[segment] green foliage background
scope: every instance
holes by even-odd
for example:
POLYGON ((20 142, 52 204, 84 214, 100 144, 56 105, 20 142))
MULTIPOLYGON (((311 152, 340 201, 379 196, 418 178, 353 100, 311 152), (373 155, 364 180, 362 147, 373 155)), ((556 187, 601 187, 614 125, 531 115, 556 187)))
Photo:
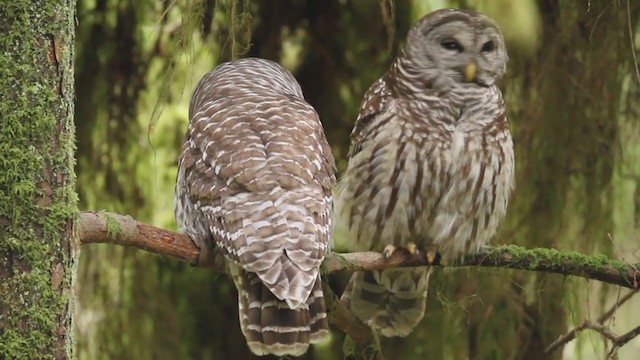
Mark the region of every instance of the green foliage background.
MULTIPOLYGON (((386 70, 410 26, 420 17, 437 8, 449 6, 480 9, 496 19, 505 33, 511 58, 506 78, 502 81, 516 146, 517 186, 503 229, 495 242, 573 250, 589 254, 602 253, 634 263, 640 258, 638 243, 640 154, 640 81, 635 72, 631 50, 640 51, 640 3, 620 1, 477 0, 459 1, 323 1, 79 0, 78 7, 76 78, 77 175, 81 209, 110 209, 165 228, 173 228, 173 192, 178 152, 187 124, 187 110, 191 90, 200 77, 220 62, 243 56, 259 56, 281 62, 298 78, 308 101, 318 109, 340 169, 344 169, 348 138, 361 98, 368 86, 386 70), (630 42, 629 33, 635 34, 635 45, 630 42)), ((84 246, 79 273, 79 308, 76 333, 79 359, 232 359, 251 358, 238 327, 236 291, 228 278, 169 259, 134 250, 105 245, 84 246)), ((437 270, 431 285, 427 315, 417 330, 407 338, 382 340, 386 359, 543 359, 542 350, 569 328, 587 318, 597 318, 620 294, 619 288, 557 276, 497 270, 437 270)), ((600 337, 586 333, 565 349, 565 358, 603 358, 604 350, 600 337)), ((329 343, 313 348, 304 359, 332 359, 342 357, 342 334, 337 330, 329 343)), ((621 333, 640 323, 635 304, 626 305, 610 326, 621 333)), ((632 342, 621 351, 621 358, 633 359, 640 345, 632 342)), ((338 293, 346 282, 346 274, 328 279, 338 293)), ((546 358, 561 358, 560 352, 546 358)))

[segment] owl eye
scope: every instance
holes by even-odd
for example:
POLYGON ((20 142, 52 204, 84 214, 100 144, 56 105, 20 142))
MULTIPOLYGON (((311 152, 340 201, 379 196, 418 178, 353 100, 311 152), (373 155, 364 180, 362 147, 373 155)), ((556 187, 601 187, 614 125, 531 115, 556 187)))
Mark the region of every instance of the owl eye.
POLYGON ((484 43, 481 49, 481 51, 485 53, 488 52, 492 52, 495 48, 494 42, 492 41, 486 41, 488 42, 484 43))
POLYGON ((463 52, 464 49, 461 44, 454 40, 443 40, 441 43, 442 48, 449 50, 460 52, 463 52))

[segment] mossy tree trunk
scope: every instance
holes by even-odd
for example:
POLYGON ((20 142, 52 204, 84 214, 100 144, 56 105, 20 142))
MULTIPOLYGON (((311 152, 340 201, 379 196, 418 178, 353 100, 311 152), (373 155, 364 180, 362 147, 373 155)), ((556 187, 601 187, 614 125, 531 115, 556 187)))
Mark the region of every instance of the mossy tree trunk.
POLYGON ((36 2, 29 0, 4 1, 0 7, 0 161, 0 359, 68 359, 73 357, 73 298, 78 244, 73 231, 73 221, 77 213, 74 172, 73 77, 75 0, 36 2))

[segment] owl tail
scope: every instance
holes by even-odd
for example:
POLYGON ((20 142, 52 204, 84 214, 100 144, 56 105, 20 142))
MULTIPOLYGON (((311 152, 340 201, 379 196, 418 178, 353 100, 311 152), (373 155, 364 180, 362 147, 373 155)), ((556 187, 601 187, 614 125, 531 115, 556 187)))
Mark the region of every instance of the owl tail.
POLYGON ((262 282, 255 273, 241 271, 232 276, 238 290, 239 306, 239 316, 241 328, 250 349, 256 355, 261 355, 273 354, 279 356, 289 355, 298 356, 306 352, 310 343, 316 343, 322 341, 328 334, 328 322, 320 277, 319 275, 306 302, 295 309, 291 309, 286 302, 277 298, 262 282))
POLYGON ((380 271, 358 272, 354 273, 342 296, 356 316, 369 325, 380 330, 381 335, 388 337, 408 335, 424 316, 425 310, 429 276, 431 272, 430 268, 424 267, 393 269, 380 271))

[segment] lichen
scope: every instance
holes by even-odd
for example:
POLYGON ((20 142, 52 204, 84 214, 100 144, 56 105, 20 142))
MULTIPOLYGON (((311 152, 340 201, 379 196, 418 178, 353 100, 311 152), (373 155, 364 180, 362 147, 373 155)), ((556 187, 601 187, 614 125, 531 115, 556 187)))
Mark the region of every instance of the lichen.
POLYGON ((124 231, 121 226, 119 222, 114 218, 108 214, 105 213, 105 215, 107 231, 109 238, 114 239, 120 238, 124 235, 124 231))

